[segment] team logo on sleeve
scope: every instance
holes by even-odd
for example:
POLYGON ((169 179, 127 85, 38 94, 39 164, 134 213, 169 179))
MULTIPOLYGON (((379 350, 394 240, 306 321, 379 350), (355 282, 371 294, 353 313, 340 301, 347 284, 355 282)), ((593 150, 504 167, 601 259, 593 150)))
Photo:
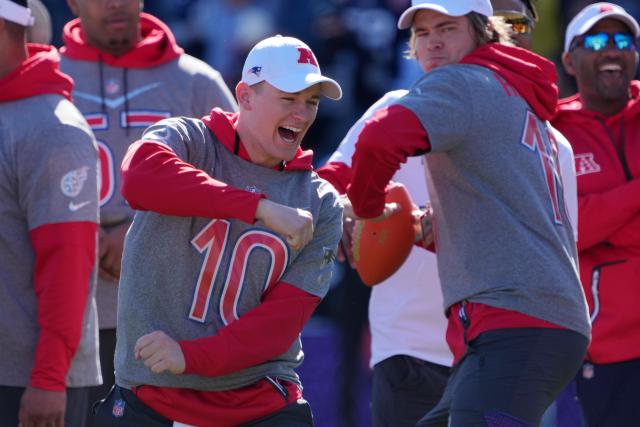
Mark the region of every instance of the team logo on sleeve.
POLYGON ((593 153, 583 153, 575 155, 575 162, 576 176, 586 175, 587 174, 596 173, 601 171, 601 167, 595 160, 593 153))
POLYGON ((62 178, 60 183, 60 187, 63 194, 68 197, 75 197, 79 195, 82 190, 87 178, 88 174, 89 167, 86 166, 73 170, 65 174, 62 178))
POLYGON ((335 260, 336 256, 336 254, 334 250, 328 247, 323 247, 324 254, 323 255, 323 260, 322 265, 326 265, 330 264, 335 260))

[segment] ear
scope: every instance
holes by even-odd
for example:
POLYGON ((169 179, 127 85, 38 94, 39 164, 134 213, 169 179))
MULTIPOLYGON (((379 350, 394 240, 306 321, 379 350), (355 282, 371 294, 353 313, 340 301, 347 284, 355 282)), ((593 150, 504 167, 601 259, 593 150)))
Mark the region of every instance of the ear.
POLYGON ((236 96, 239 107, 245 110, 251 110, 253 90, 250 86, 245 83, 240 81, 235 88, 236 96))
POLYGON ((67 3, 73 14, 77 17, 79 16, 77 1, 78 0, 67 0, 67 3))
POLYGON ((576 70, 573 58, 571 54, 572 53, 566 52, 562 54, 562 62, 566 72, 570 75, 574 77, 576 76, 576 70))

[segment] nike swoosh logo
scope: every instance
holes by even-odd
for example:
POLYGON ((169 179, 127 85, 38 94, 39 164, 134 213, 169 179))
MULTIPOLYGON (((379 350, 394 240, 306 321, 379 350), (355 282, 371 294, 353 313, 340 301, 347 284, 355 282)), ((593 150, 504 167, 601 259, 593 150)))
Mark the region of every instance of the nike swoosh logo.
POLYGON ((69 210, 73 212, 77 211, 82 208, 90 204, 91 202, 92 201, 88 201, 82 202, 77 204, 72 201, 70 201, 68 206, 69 210))
MULTIPOLYGON (((114 99, 105 98, 104 101, 106 106, 111 109, 115 109, 123 105, 126 99, 130 100, 142 94, 147 92, 160 86, 162 84, 159 82, 155 82, 143 86, 137 89, 130 91, 127 95, 127 99, 124 95, 114 99)), ((87 93, 75 90, 73 93, 73 96, 88 101, 93 102, 97 104, 102 105, 102 101, 101 97, 87 93)))

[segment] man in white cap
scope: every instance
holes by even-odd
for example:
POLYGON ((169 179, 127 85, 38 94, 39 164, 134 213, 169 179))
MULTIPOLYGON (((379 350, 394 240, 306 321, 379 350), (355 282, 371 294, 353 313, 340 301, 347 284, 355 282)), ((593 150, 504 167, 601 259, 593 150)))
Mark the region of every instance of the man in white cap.
POLYGON ((140 426, 171 425, 172 421, 192 425, 312 426, 312 416, 308 403, 302 398, 300 381, 294 370, 303 360, 299 332, 328 290, 336 248, 341 235, 342 210, 334 189, 312 171, 312 153, 299 148, 304 136, 314 121, 321 96, 336 100, 342 96, 339 84, 321 74, 315 55, 308 46, 296 38, 277 36, 260 41, 248 54, 236 92, 240 112, 231 114, 216 108, 205 119, 169 118, 149 127, 127 153, 122 166, 123 194, 132 208, 138 210, 126 238, 119 291, 115 388, 97 409, 97 425, 140 426))
POLYGON ((544 411, 579 368, 591 334, 584 296, 576 270, 577 260, 573 230, 565 206, 555 139, 547 123, 555 110, 558 94, 554 64, 528 51, 503 44, 498 22, 488 20, 493 11, 489 0, 446 1, 442 0, 414 1, 399 19, 399 28, 412 28, 411 51, 425 73, 405 96, 375 114, 363 127, 352 160, 353 177, 347 193, 357 216, 372 219, 383 210, 385 186, 405 158, 426 153, 427 181, 435 218, 435 243, 445 310, 448 317, 447 340, 454 355, 454 369, 440 403, 419 422, 419 426, 537 426, 544 411))
POLYGON ((619 426, 636 425, 640 417, 640 390, 637 385, 640 381, 640 313, 638 309, 640 274, 640 82, 633 80, 638 64, 637 41, 640 31, 637 21, 621 7, 611 3, 596 3, 588 6, 575 16, 567 27, 564 46, 563 63, 567 72, 576 78, 578 91, 576 95, 560 101, 558 114, 552 122, 570 141, 575 152, 579 206, 579 236, 578 244, 581 278, 589 306, 593 328, 593 337, 582 369, 576 377, 577 393, 590 426, 619 426))
POLYGON ((72 79, 59 71, 59 55, 53 46, 26 44, 26 30, 34 21, 26 0, 0 0, 0 328, 0 426, 30 426, 81 427, 85 425, 89 388, 101 382, 97 353, 97 322, 95 305, 97 224, 98 220, 97 147, 89 126, 71 101, 72 79))

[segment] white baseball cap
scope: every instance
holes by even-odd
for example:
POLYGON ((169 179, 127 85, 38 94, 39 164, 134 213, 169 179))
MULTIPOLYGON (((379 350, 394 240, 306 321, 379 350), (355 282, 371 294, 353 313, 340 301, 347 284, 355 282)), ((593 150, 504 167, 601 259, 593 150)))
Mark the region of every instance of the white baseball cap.
POLYGON ((612 18, 620 20, 630 28, 636 38, 640 37, 640 28, 637 21, 630 15, 622 7, 612 3, 604 2, 598 2, 590 5, 586 7, 575 16, 568 25, 565 36, 564 51, 568 52, 574 38, 582 35, 589 31, 596 23, 605 18, 612 18))
POLYGON ((20 5, 9 0, 0 0, 0 18, 2 18, 26 27, 34 25, 34 18, 29 8, 20 5))
POLYGON ((472 12, 476 12, 482 15, 489 17, 493 15, 493 9, 490 0, 412 0, 412 5, 403 12, 398 21, 397 25, 400 30, 410 28, 413 22, 414 16, 417 11, 425 9, 433 10, 449 16, 462 16, 472 12))
POLYGON ((309 46, 295 38, 278 35, 263 40, 256 44, 248 54, 242 72, 242 82, 251 85, 265 81, 283 92, 296 93, 316 84, 321 84, 321 94, 336 101, 342 97, 342 91, 340 85, 334 80, 322 75, 316 58, 309 46))

